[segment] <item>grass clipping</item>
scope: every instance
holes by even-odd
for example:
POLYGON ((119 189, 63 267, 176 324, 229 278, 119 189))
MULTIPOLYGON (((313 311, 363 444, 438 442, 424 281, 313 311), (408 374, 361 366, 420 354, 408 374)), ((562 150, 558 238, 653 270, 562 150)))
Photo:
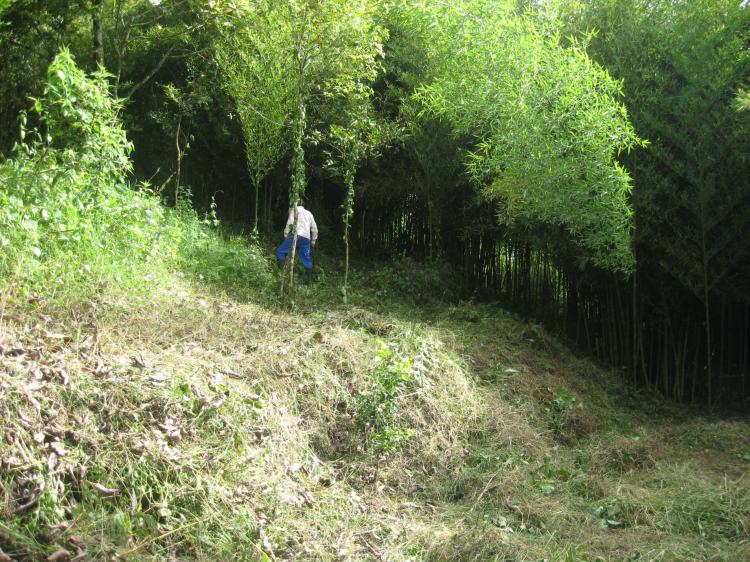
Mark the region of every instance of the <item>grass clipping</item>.
POLYGON ((34 326, 6 321, 0 341, 0 418, 4 430, 0 444, 0 560, 149 559, 241 560, 326 559, 380 555, 393 559, 403 558, 402 532, 389 514, 399 509, 387 492, 412 487, 411 474, 433 472, 464 447, 466 420, 472 418, 473 388, 459 360, 444 350, 440 341, 411 327, 392 325, 384 337, 345 327, 334 315, 309 322, 256 307, 200 298, 185 288, 161 295, 161 302, 110 306, 107 312, 86 311, 60 322, 37 310, 34 326), (383 394, 382 384, 393 368, 403 380, 383 394), (365 403, 372 418, 360 420, 365 403))

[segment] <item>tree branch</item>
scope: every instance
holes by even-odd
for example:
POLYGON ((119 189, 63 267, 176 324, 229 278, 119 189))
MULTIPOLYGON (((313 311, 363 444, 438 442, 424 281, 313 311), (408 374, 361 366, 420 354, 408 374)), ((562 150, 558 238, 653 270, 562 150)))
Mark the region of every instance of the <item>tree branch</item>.
POLYGON ((171 46, 165 53, 154 68, 141 80, 131 87, 126 95, 120 100, 124 101, 128 101, 138 89, 139 89, 154 77, 163 66, 170 56, 175 47, 171 46))

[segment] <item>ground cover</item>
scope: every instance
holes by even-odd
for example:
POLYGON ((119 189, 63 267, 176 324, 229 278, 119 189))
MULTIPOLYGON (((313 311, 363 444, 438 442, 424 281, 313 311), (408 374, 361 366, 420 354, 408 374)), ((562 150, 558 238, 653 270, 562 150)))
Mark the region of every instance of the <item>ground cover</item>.
POLYGON ((348 305, 339 304, 336 267, 322 268, 319 285, 298 288, 293 307, 276 302, 269 291, 224 284, 227 279, 172 272, 146 292, 107 291, 70 302, 7 288, 0 301, 0 463, 0 560, 41 560, 737 560, 750 560, 750 445, 747 421, 674 406, 632 389, 614 375, 577 356, 541 328, 488 305, 456 301, 445 282, 433 290, 442 273, 412 265, 389 269, 390 283, 378 269, 356 271, 348 305))

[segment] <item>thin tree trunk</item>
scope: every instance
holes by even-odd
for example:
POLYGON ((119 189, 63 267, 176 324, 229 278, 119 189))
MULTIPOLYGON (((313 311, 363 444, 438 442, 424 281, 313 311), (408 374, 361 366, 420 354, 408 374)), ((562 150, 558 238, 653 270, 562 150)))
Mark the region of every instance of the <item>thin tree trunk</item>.
POLYGON ((708 299, 708 288, 704 286, 704 298, 705 320, 706 355, 707 382, 708 394, 708 403, 711 407, 713 399, 712 362, 711 357, 711 338, 710 315, 710 307, 708 299))
POLYGON ((742 347, 742 383, 741 381, 742 395, 743 400, 747 396, 746 391, 746 383, 748 375, 747 371, 748 369, 748 351, 750 335, 749 317, 750 307, 746 306, 744 308, 744 335, 742 347))
POLYGON ((179 193, 181 178, 181 167, 182 153, 179 140, 181 129, 181 123, 182 115, 178 119, 176 133, 175 138, 176 160, 176 169, 175 192, 175 207, 177 207, 179 200, 179 193))
POLYGON ((345 304, 347 303, 348 295, 347 296, 349 269, 350 243, 350 237, 349 235, 351 218, 353 214, 354 186, 354 178, 353 171, 347 170, 345 179, 347 190, 346 199, 344 207, 344 231, 345 253, 345 267, 343 283, 343 299, 345 304))
POLYGON ((639 325, 638 328, 639 338, 638 347, 640 351, 641 366, 642 372, 642 376, 645 384, 647 388, 649 387, 648 368, 648 364, 646 360, 646 352, 644 342, 643 326, 639 325))
POLYGON ((700 340, 700 331, 696 335, 696 339, 695 354, 693 364, 693 375, 691 383, 691 404, 695 404, 697 382, 698 374, 698 366, 700 346, 699 344, 700 340))
POLYGON ((705 317, 706 358, 708 401, 709 406, 712 406, 713 398, 713 388, 711 334, 709 293, 709 262, 707 242, 706 222, 704 218, 701 225, 701 250, 702 254, 703 294, 705 317))
POLYGON ((633 272, 632 297, 632 335, 633 341, 632 346, 632 378, 634 385, 637 381, 638 357, 638 348, 639 344, 638 337, 638 325, 637 296, 637 261, 633 272))
POLYGON ((256 165, 255 172, 253 177, 254 195, 254 212, 253 231, 253 235, 257 237, 259 232, 259 196, 260 184, 262 180, 262 176, 260 166, 256 161, 256 165))
POLYGON ((93 47, 94 49, 94 61, 95 67, 104 67, 104 48, 102 22, 102 0, 91 0, 92 10, 91 9, 92 21, 93 47))
POLYGON ((271 231, 271 183, 267 180, 266 180, 263 192, 263 212, 265 216, 263 221, 266 234, 269 234, 271 231))
POLYGON ((286 261, 286 274, 282 276, 280 291, 282 295, 285 291, 285 279, 288 283, 288 290, 292 292, 294 284, 294 262, 296 255, 296 245, 298 237, 297 229, 298 219, 298 202, 304 193, 305 183, 305 172, 303 138, 306 120, 306 108, 301 90, 300 88, 298 112, 295 135, 295 144, 292 162, 292 181, 290 197, 290 204, 293 211, 292 238, 292 243, 289 256, 286 261))

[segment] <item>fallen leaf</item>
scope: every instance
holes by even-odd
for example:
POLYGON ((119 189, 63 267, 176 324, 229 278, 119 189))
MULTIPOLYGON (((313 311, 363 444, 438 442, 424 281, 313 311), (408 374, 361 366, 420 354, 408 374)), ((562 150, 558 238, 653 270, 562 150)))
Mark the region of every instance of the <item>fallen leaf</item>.
POLYGON ((300 493, 303 503, 309 507, 313 507, 316 503, 316 499, 310 491, 306 489, 302 489, 300 493))
POLYGON ((71 558, 71 554, 68 550, 60 549, 46 558, 47 562, 70 562, 71 558))
POLYGON ((165 423, 159 425, 160 428, 164 430, 166 436, 169 441, 179 441, 181 438, 181 428, 175 425, 174 421, 170 419, 166 419, 165 423))
POLYGON ((44 337, 49 340, 52 340, 67 341, 71 339, 70 336, 67 336, 63 334, 57 333, 53 333, 45 331, 44 333, 44 337))
POLYGON ((170 375, 163 373, 154 373, 147 377, 147 380, 156 386, 163 386, 166 381, 170 379, 170 375))
POLYGON ((8 469, 15 468, 19 467, 23 465, 22 461, 16 457, 11 456, 7 458, 2 459, 2 465, 6 466, 8 469))
POLYGON ((304 466, 300 463, 295 463, 289 466, 288 465, 287 472, 289 474, 293 474, 302 470, 304 466))
POLYGON ((16 515, 20 515, 30 510, 36 506, 41 495, 37 494, 24 504, 20 505, 15 509, 14 514, 16 515))
POLYGON ((86 550, 86 544, 82 537, 78 535, 70 535, 67 539, 69 543, 76 547, 77 549, 81 549, 86 550))
POLYGON ((49 526, 49 532, 48 534, 53 536, 62 532, 69 530, 73 525, 73 521, 65 521, 51 526, 49 526))
POLYGON ((69 376, 66 370, 62 368, 57 368, 56 373, 59 378, 60 379, 63 386, 67 386, 69 383, 69 376))
POLYGON ((44 389, 46 385, 45 384, 43 380, 37 380, 35 379, 30 382, 26 387, 28 391, 35 392, 44 389))
POLYGON ((67 452, 62 442, 58 441, 53 441, 50 445, 50 447, 57 455, 61 457, 66 455, 68 453, 67 452))
POLYGON ((0 354, 12 356, 21 356, 26 354, 26 350, 21 347, 16 346, 14 347, 0 347, 0 354))
POLYGON ((416 508, 421 507, 417 504, 413 502, 403 502, 399 504, 399 508, 401 509, 416 508))
POLYGON ((97 483, 91 483, 92 487, 99 493, 104 496, 112 496, 118 493, 118 489, 108 488, 101 484, 97 483))
POLYGON ((132 364, 136 367, 144 369, 147 365, 142 353, 137 355, 133 355, 131 358, 132 364))

